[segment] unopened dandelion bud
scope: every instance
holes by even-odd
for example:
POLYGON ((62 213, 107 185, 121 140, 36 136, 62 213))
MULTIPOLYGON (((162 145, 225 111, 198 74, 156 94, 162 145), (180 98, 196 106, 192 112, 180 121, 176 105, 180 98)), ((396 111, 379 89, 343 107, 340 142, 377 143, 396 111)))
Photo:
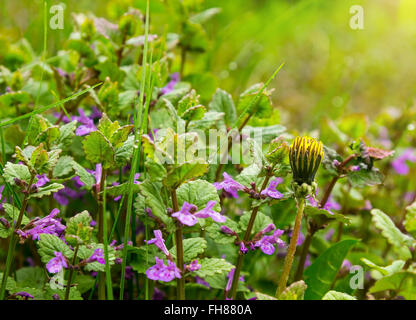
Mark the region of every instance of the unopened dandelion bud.
MULTIPOLYGON (((297 185, 301 186, 304 184, 312 186, 317 171, 322 160, 324 156, 323 148, 323 144, 319 141, 313 138, 307 137, 297 137, 294 141, 290 147, 289 156, 290 164, 292 169, 293 175, 293 180, 297 185)), ((302 187, 303 191, 306 191, 304 186, 302 187)))

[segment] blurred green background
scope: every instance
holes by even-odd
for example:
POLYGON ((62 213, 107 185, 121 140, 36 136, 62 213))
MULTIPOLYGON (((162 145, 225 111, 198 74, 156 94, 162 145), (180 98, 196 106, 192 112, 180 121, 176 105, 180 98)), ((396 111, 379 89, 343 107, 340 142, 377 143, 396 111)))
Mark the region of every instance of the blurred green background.
MULTIPOLYGON (((190 56, 189 71, 210 71, 217 79, 217 85, 236 96, 253 83, 266 80, 283 61, 284 67, 270 87, 277 88, 273 94, 274 103, 280 112, 282 122, 300 131, 321 127, 321 121, 326 117, 334 119, 353 113, 365 113, 370 121, 381 112, 388 110, 399 110, 412 101, 415 93, 416 73, 416 0, 344 0, 340 1, 312 0, 183 0, 200 3, 201 8, 219 7, 222 11, 206 24, 210 41, 208 54, 190 56), (353 5, 361 5, 364 9, 364 30, 352 30, 349 25, 352 15, 349 8, 353 5)), ((24 37, 30 42, 37 53, 41 54, 43 43, 43 14, 44 2, 40 0, 0 0, 0 34, 12 42, 24 37)), ((49 0, 46 6, 65 3, 64 30, 48 30, 48 56, 54 55, 62 46, 72 30, 71 14, 82 12, 104 17, 112 21, 121 15, 131 6, 144 10, 145 0, 90 1, 86 0, 58 1, 49 0)), ((153 33, 174 32, 178 30, 178 23, 169 11, 169 1, 151 0, 151 6, 153 33)))

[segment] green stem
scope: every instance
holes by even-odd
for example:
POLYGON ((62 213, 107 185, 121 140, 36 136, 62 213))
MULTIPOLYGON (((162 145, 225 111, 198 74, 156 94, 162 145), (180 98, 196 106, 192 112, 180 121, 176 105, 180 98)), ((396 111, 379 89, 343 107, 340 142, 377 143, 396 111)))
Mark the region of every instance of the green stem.
POLYGON ((293 261, 296 249, 297 242, 300 230, 303 213, 305 199, 301 198, 302 199, 297 199, 297 204, 298 208, 293 232, 286 257, 283 270, 279 283, 276 293, 276 297, 279 297, 286 287, 293 261))
MULTIPOLYGON (((184 260, 183 247, 183 243, 182 236, 183 238, 182 227, 179 221, 176 228, 175 236, 176 244, 177 267, 181 270, 182 277, 177 279, 177 300, 185 300, 185 290, 184 267, 184 260)), ((176 189, 172 189, 171 193, 173 209, 175 213, 179 211, 179 207, 177 198, 176 189)))
MULTIPOLYGON (((103 195, 98 194, 97 199, 99 207, 98 214, 98 239, 99 243, 103 243, 104 245, 104 214, 103 195)), ((99 300, 105 300, 106 298, 105 280, 106 280, 104 272, 99 272, 98 275, 99 280, 98 283, 98 296, 99 300)), ((103 191, 105 189, 106 169, 103 169, 101 175, 101 180, 100 184, 99 191, 103 191)), ((104 250, 106 250, 105 245, 104 246, 104 250)))
MULTIPOLYGON (((234 274, 230 291, 230 298, 235 299, 236 294, 240 275, 243 263, 244 258, 244 254, 242 254, 239 250, 239 253, 234 274)), ((247 228, 244 237, 244 242, 248 241, 250 237, 258 211, 260 207, 261 206, 258 206, 253 208, 247 228)), ((269 168, 267 175, 262 185, 260 192, 264 190, 266 187, 272 174, 273 170, 273 168, 269 168)))
POLYGON ((18 235, 14 231, 20 228, 21 224, 27 205, 30 193, 31 188, 35 175, 32 173, 30 181, 28 185, 27 192, 24 197, 21 208, 20 207, 19 215, 15 227, 13 228, 7 255, 5 271, 4 271, 1 285, 0 290, 0 300, 3 300, 5 298, 5 294, 7 282, 10 272, 12 261, 14 258, 15 251, 18 240, 18 235))
POLYGON ((74 267, 76 263, 77 255, 79 247, 79 246, 78 242, 75 248, 72 262, 70 272, 69 270, 69 274, 66 288, 64 301, 65 300, 68 300, 69 298, 71 284, 74 271, 74 267))

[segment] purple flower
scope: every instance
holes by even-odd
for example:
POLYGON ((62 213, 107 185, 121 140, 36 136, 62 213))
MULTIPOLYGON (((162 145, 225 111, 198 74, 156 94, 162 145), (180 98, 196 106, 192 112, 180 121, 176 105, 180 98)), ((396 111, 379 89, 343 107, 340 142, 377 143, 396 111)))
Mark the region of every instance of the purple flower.
MULTIPOLYGON (((331 211, 332 209, 336 210, 340 210, 341 208, 340 204, 335 201, 332 200, 332 194, 328 199, 324 206, 321 208, 327 211, 332 215, 335 213, 331 211)), ((319 208, 319 205, 315 197, 311 196, 308 196, 307 199, 310 205, 314 207, 319 208)), ((316 195, 318 194, 318 190, 317 188, 316 195)))
POLYGON ((274 235, 268 236, 263 236, 260 240, 256 242, 254 246, 256 247, 260 247, 261 250, 266 254, 270 255, 274 253, 275 249, 274 245, 276 244, 280 247, 283 247, 285 244, 283 240, 279 239, 279 238, 284 232, 283 230, 277 229, 276 229, 273 234, 274 235))
POLYGON ((154 280, 158 280, 166 282, 169 282, 175 278, 181 278, 180 269, 178 268, 177 267, 175 263, 169 260, 167 266, 164 264, 163 259, 159 259, 158 257, 155 257, 156 264, 148 269, 146 271, 146 275, 149 279, 154 280))
POLYGON ((15 293, 14 296, 19 296, 23 298, 24 300, 31 299, 35 299, 33 298, 35 297, 30 294, 26 292, 22 291, 15 293))
POLYGON ((181 223, 188 226, 192 226, 196 224, 197 222, 197 218, 193 215, 191 211, 195 212, 198 208, 196 206, 187 202, 184 202, 180 210, 180 211, 173 213, 172 216, 173 217, 177 218, 181 223))
POLYGON ((132 279, 134 276, 133 268, 130 266, 126 266, 125 269, 125 279, 132 279))
POLYGON ((51 273, 57 273, 61 271, 63 267, 64 268, 68 268, 68 265, 66 259, 62 254, 61 252, 55 251, 54 250, 55 257, 50 260, 47 264, 46 266, 47 270, 51 273))
POLYGON ((79 108, 78 111, 80 115, 79 117, 72 117, 75 119, 82 124, 76 129, 75 134, 78 136, 83 136, 97 130, 96 126, 94 125, 94 121, 85 115, 83 109, 79 108))
POLYGON ((330 229, 329 229, 327 233, 324 235, 326 236, 324 236, 327 241, 330 241, 333 236, 335 232, 336 231, 332 228, 330 229))
POLYGON ((270 181, 270 182, 268 187, 261 192, 261 195, 267 196, 275 199, 279 199, 283 197, 283 194, 276 190, 277 185, 283 182, 283 179, 281 178, 277 178, 270 181))
POLYGON ((244 254, 245 254, 249 251, 248 250, 244 244, 244 242, 240 242, 240 252, 244 254))
POLYGON ((217 222, 223 223, 226 221, 226 217, 215 211, 213 209, 217 202, 212 200, 208 202, 205 208, 195 213, 194 216, 195 216, 199 218, 207 218, 211 217, 212 219, 213 220, 217 222))
POLYGON ((342 264, 341 268, 344 268, 349 270, 352 266, 352 264, 348 259, 344 259, 342 264))
POLYGON ((153 296, 152 295, 152 300, 163 300, 164 296, 165 298, 165 293, 156 287, 154 287, 153 296))
POLYGON ((96 248, 98 249, 94 250, 93 254, 87 259, 87 263, 91 263, 96 261, 101 264, 105 264, 105 257, 104 259, 103 249, 100 248, 96 248))
POLYGON ((96 222, 95 220, 91 220, 90 225, 91 227, 95 227, 97 223, 96 222))
MULTIPOLYGON (((227 276, 228 278, 227 284, 225 290, 226 292, 230 291, 232 285, 233 277, 234 279, 235 268, 233 268, 228 274, 227 276)), ((244 281, 244 277, 242 276, 240 276, 239 279, 239 281, 244 281)))
POLYGON ((186 266, 186 270, 187 269, 192 272, 195 271, 199 270, 201 268, 201 264, 199 264, 197 260, 195 260, 190 263, 190 264, 186 266))
POLYGON ((162 91, 160 91, 162 95, 167 94, 173 91, 174 87, 179 81, 179 73, 173 73, 172 75, 171 73, 171 78, 167 85, 160 90, 162 91))
POLYGON ((408 148, 395 160, 391 164, 396 173, 400 175, 406 175, 408 174, 410 169, 409 168, 408 164, 405 162, 410 162, 415 163, 416 161, 416 156, 414 150, 410 148, 408 148))
POLYGON ((102 112, 95 106, 93 106, 92 109, 92 111, 89 117, 89 118, 93 120, 98 119, 100 119, 102 116, 102 112))
POLYGON ((197 276, 195 278, 195 282, 199 284, 203 285, 209 289, 211 288, 208 282, 201 278, 197 276))
POLYGON ((41 175, 36 175, 37 180, 36 184, 35 182, 36 187, 41 187, 43 186, 50 181, 46 175, 47 174, 43 174, 41 175))
POLYGON ((235 181, 232 177, 225 172, 223 173, 224 179, 222 182, 217 182, 213 183, 217 190, 219 190, 223 189, 234 198, 238 198, 238 196, 237 191, 245 189, 245 187, 239 183, 235 181))
POLYGON ((234 235, 236 234, 235 231, 234 231, 228 227, 224 225, 223 224, 220 228, 221 232, 226 233, 224 234, 234 235))
POLYGON ((60 220, 55 219, 55 216, 59 214, 59 209, 54 208, 50 213, 50 214, 40 219, 38 217, 29 222, 24 228, 23 230, 17 230, 16 232, 23 238, 32 237, 33 240, 39 240, 40 234, 50 234, 58 236, 58 237, 62 237, 64 231, 66 227, 61 224, 60 220))
POLYGON ((153 244, 157 247, 167 256, 171 255, 165 245, 165 241, 163 238, 161 230, 154 230, 154 232, 155 238, 152 239, 147 241, 147 244, 153 244))
POLYGON ((60 205, 65 206, 69 204, 69 198, 73 199, 82 198, 86 192, 85 190, 82 190, 78 192, 70 188, 66 187, 64 188, 57 191, 59 192, 54 193, 53 197, 60 205))
POLYGON ((355 165, 351 167, 351 170, 354 171, 360 171, 361 169, 362 168, 358 165, 355 165))

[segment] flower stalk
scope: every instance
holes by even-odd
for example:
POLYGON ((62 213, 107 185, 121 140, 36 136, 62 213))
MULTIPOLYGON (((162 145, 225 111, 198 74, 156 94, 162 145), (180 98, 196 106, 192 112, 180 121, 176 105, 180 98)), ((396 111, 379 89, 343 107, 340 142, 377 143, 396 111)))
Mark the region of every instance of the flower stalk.
MULTIPOLYGON (((185 287, 184 268, 184 264, 183 241, 183 237, 182 226, 180 222, 178 222, 176 228, 175 236, 176 244, 177 267, 181 270, 181 278, 177 278, 177 300, 185 300, 185 287)), ((174 212, 179 211, 179 207, 177 198, 176 189, 172 189, 171 194, 173 208, 174 212)))
POLYGON ((278 286, 275 296, 278 298, 286 287, 293 261, 296 250, 297 242, 300 230, 304 207, 305 201, 304 197, 297 200, 297 213, 293 233, 290 242, 287 254, 285 260, 283 270, 278 286))
POLYGON ((70 269, 66 287, 64 300, 68 300, 69 298, 71 285, 76 262, 79 246, 78 242, 75 248, 73 258, 70 269))
MULTIPOLYGON (((237 258, 236 268, 234 272, 233 278, 230 291, 230 298, 235 299, 236 294, 240 275, 243 263, 244 258, 244 254, 241 254, 239 250, 238 260, 237 258)), ((254 224, 260 206, 257 206, 252 209, 252 211, 249 222, 247 226, 246 233, 245 231, 243 242, 247 242, 249 240, 254 224)), ((264 181, 261 188, 260 192, 264 190, 267 186, 272 175, 274 167, 268 167, 267 173, 264 181)))

